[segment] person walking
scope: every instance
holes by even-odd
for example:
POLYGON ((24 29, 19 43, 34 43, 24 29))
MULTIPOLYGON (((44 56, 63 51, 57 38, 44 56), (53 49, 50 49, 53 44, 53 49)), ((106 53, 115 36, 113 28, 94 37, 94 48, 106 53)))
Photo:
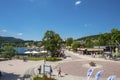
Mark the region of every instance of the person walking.
POLYGON ((41 73, 41 64, 39 68, 38 69, 40 75, 41 73))
POLYGON ((62 77, 61 76, 61 67, 59 67, 58 70, 58 76, 62 77))
POLYGON ((53 72, 51 65, 50 67, 50 78, 52 76, 52 72, 53 72))
POLYGON ((2 76, 2 72, 0 70, 0 78, 2 76))

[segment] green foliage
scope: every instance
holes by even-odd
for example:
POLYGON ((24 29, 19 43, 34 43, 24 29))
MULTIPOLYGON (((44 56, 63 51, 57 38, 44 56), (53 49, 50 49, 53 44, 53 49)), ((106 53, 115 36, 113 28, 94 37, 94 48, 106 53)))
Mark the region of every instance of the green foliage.
POLYGON ((17 54, 17 53, 12 46, 7 46, 3 48, 2 57, 7 58, 11 58, 17 54))
POLYGON ((37 61, 40 60, 44 60, 45 59, 47 61, 58 61, 63 60, 61 58, 53 57, 49 57, 43 58, 45 57, 27 57, 27 60, 37 61))
POLYGON ((96 63, 95 63, 91 61, 89 64, 91 66, 96 66, 96 63))
POLYGON ((73 38, 71 37, 69 38, 67 38, 66 42, 66 46, 71 46, 71 45, 73 42, 73 38))
POLYGON ((85 47, 92 48, 93 46, 93 44, 92 39, 88 38, 89 39, 86 39, 85 43, 85 47))
POLYGON ((61 61, 62 59, 61 58, 53 57, 50 57, 46 58, 46 61, 54 61, 52 62, 57 61, 61 61))
POLYGON ((22 42, 23 40, 22 39, 18 39, 13 37, 4 37, 0 36, 0 42, 22 42))
POLYGON ((76 41, 83 41, 86 48, 87 47, 100 46, 104 46, 113 45, 120 44, 120 30, 119 30, 115 28, 111 29, 111 32, 110 33, 106 33, 97 35, 89 36, 77 39, 76 41))
POLYGON ((99 41, 99 45, 104 46, 106 43, 104 34, 100 34, 99 39, 98 37, 99 41))
POLYGON ((44 77, 41 77, 37 76, 32 79, 34 80, 57 80, 53 78, 49 78, 45 75, 42 76, 44 77))
POLYGON ((40 47, 41 43, 40 41, 27 40, 25 41, 21 39, 19 39, 12 37, 1 37, 0 35, 0 46, 1 48, 7 46, 20 47, 33 46, 33 45, 38 46, 40 47))
POLYGON ((111 31, 111 33, 107 33, 101 34, 100 35, 98 39, 99 39, 99 45, 103 46, 108 45, 116 45, 116 42, 117 40, 119 44, 120 42, 120 30, 113 28, 111 31))
POLYGON ((42 57, 27 57, 27 60, 37 61, 40 60, 44 60, 44 58, 42 57))
POLYGON ((85 40, 89 38, 98 39, 99 34, 97 35, 93 35, 80 38, 76 39, 76 41, 85 40))
POLYGON ((34 80, 43 80, 41 77, 37 76, 32 79, 34 80))
POLYGON ((80 42, 74 41, 72 44, 72 49, 76 51, 78 50, 76 49, 80 47, 80 42))
POLYGON ((54 57, 57 51, 61 48, 61 44, 62 40, 60 36, 59 35, 59 34, 54 33, 56 32, 51 31, 47 31, 44 36, 42 40, 42 42, 44 46, 45 49, 50 52, 52 57, 54 57))
POLYGON ((115 28, 114 27, 111 31, 111 36, 112 34, 111 39, 111 44, 116 44, 116 42, 117 40, 119 44, 120 42, 120 30, 119 30, 115 28))

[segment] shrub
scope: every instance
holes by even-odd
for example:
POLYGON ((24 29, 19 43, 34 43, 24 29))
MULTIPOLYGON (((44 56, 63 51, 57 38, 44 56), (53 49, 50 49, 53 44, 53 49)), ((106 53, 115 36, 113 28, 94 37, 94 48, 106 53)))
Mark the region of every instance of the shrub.
POLYGON ((32 61, 44 60, 45 59, 47 61, 59 61, 63 59, 56 57, 49 57, 43 58, 45 57, 27 57, 27 60, 34 60, 32 61))
POLYGON ((49 78, 45 75, 42 76, 44 77, 41 77, 37 76, 32 79, 34 80, 57 80, 53 78, 49 78))
POLYGON ((58 61, 63 60, 61 58, 53 57, 49 57, 45 59, 47 60, 45 61, 58 61))
POLYGON ((96 66, 96 63, 95 63, 91 61, 89 64, 91 66, 96 66))

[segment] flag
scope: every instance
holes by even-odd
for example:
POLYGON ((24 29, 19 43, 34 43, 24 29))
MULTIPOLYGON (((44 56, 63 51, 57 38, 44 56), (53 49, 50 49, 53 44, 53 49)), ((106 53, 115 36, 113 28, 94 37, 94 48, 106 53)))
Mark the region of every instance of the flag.
POLYGON ((87 80, 89 80, 89 79, 92 74, 94 70, 95 69, 91 67, 91 68, 88 69, 87 76, 87 80))
POLYGON ((106 79, 109 80, 116 80, 116 76, 110 76, 106 79))
POLYGON ((117 57, 118 55, 118 48, 115 48, 115 51, 117 57))
POLYGON ((98 71, 95 76, 95 80, 99 80, 102 75, 102 72, 104 71, 98 71))

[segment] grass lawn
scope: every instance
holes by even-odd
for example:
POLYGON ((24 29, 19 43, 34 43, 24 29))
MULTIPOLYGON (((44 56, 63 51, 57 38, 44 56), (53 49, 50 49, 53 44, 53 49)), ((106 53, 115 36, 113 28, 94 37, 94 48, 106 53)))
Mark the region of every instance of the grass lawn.
POLYGON ((39 77, 37 76, 32 79, 34 80, 55 80, 57 79, 47 77, 46 75, 43 75, 43 77, 39 77))
POLYGON ((42 57, 27 57, 27 60, 37 61, 40 60, 44 60, 44 58, 42 57))
MULTIPOLYGON (((27 57, 27 60, 37 61, 40 60, 44 60, 44 58, 45 57, 27 57)), ((47 61, 58 61, 63 60, 61 58, 53 57, 48 57, 46 58, 45 59, 47 61)))

